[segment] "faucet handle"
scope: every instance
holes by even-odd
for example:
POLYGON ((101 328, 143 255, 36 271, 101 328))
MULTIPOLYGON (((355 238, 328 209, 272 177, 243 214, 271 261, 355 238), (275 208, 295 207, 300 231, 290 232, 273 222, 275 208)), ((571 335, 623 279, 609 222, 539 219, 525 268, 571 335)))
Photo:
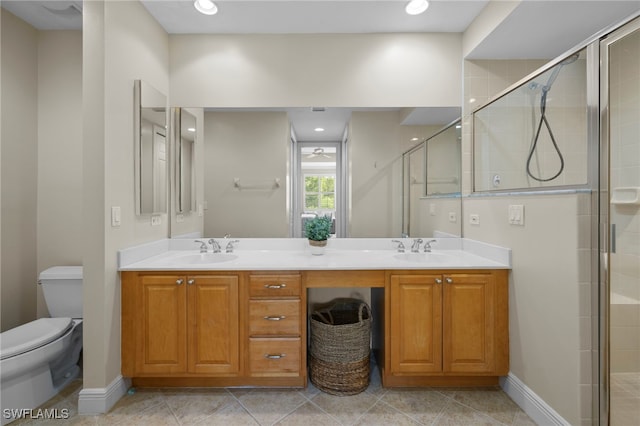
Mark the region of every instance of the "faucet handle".
POLYGON ((206 253, 208 249, 207 243, 201 240, 196 240, 193 242, 199 243, 201 244, 200 249, 200 253, 206 253))
POLYGON ((424 248, 424 252, 431 252, 432 247, 431 246, 432 243, 437 243, 437 240, 433 239, 432 240, 426 241, 425 244, 424 248))
POLYGON ((421 242, 422 244, 423 242, 424 241, 420 238, 415 238, 417 239, 414 239, 411 247, 411 251, 415 253, 419 252, 421 242))
POLYGON ((234 244, 237 243, 239 243, 239 240, 232 240, 227 243, 225 250, 226 253, 232 253, 234 248, 234 244))
POLYGON ((398 240, 392 240, 393 243, 397 243, 398 244, 397 248, 398 252, 403 253, 404 253, 405 249, 405 247, 402 241, 398 240))

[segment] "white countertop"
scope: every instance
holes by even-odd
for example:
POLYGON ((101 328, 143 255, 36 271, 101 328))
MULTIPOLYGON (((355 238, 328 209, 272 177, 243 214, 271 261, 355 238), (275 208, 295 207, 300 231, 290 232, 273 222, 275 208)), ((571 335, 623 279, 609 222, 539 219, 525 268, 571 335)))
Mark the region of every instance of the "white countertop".
POLYGON ((226 254, 224 250, 228 240, 216 238, 224 252, 201 254, 198 249, 200 244, 191 239, 168 239, 119 251, 119 271, 142 271, 263 270, 363 270, 410 269, 511 269, 511 250, 509 249, 462 238, 437 238, 430 253, 410 253, 412 238, 401 239, 405 246, 405 253, 399 253, 391 238, 351 238, 329 239, 324 255, 311 255, 306 239, 296 238, 252 238, 238 239, 233 253, 226 254))

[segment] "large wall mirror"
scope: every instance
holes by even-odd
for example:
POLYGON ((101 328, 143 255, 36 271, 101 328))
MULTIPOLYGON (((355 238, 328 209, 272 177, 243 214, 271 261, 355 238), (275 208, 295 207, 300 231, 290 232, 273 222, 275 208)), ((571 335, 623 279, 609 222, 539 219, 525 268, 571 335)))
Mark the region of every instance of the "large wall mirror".
MULTIPOLYGON (((197 154, 190 161, 196 165, 197 182, 191 188, 192 197, 189 202, 188 185, 173 185, 176 209, 192 209, 202 215, 202 234, 213 237, 229 234, 234 237, 289 237, 294 235, 294 225, 302 219, 295 216, 292 197, 296 162, 313 162, 316 168, 332 160, 328 144, 341 143, 346 137, 343 172, 348 182, 349 204, 347 237, 400 237, 402 233, 403 152, 420 141, 429 139, 458 117, 461 111, 457 107, 447 115, 438 114, 437 108, 407 108, 389 107, 367 108, 279 108, 205 108, 196 125, 199 138, 193 145, 197 154), (297 153, 293 139, 304 144, 309 150, 297 153)), ((420 169, 413 187, 416 196, 414 224, 423 223, 411 236, 461 236, 461 198, 439 194, 428 198, 425 193, 425 150, 413 156, 414 170, 420 169), (429 204, 437 204, 433 215, 429 204)), ((460 169, 459 141, 455 138, 453 150, 436 149, 432 154, 447 173, 447 178, 452 181, 460 169)), ((188 172, 188 164, 180 162, 181 171, 175 170, 179 181, 193 176, 193 168, 188 172)), ((324 194, 340 185, 324 185, 323 199, 338 199, 341 194, 324 194)), ((432 189, 441 193, 452 188, 440 183, 432 189)), ((182 236, 186 232, 181 226, 171 230, 174 236, 182 236)), ((177 151, 188 160, 188 149, 177 151)), ((324 177, 328 174, 324 168, 315 170, 324 177)), ((191 126, 181 119, 182 127, 191 126)), ((302 194, 301 199, 306 201, 308 194, 302 194)), ((306 208, 300 214, 309 214, 306 208)))
POLYGON ((134 159, 135 181, 136 215, 147 215, 167 213, 168 187, 168 153, 167 130, 167 97, 145 82, 137 79, 134 83, 134 134, 135 154, 134 159))
POLYGON ((195 149, 197 130, 196 116, 184 108, 174 108, 176 128, 175 160, 175 177, 176 175, 175 189, 176 213, 189 213, 195 211, 196 207, 195 178, 195 149))

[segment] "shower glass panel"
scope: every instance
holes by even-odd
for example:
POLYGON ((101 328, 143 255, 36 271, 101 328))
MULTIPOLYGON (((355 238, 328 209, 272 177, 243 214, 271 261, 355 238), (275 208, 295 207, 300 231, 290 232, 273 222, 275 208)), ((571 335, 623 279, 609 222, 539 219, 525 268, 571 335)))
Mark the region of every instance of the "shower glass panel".
POLYGON ((611 426, 637 425, 640 417, 640 113, 640 22, 636 21, 603 43, 605 54, 608 78, 604 83, 608 88, 608 116, 604 122, 608 122, 609 168, 608 214, 610 225, 610 236, 608 244, 609 286, 609 358, 610 422, 611 426))
POLYGON ((586 52, 583 50, 566 58, 547 70, 529 79, 473 113, 474 173, 474 191, 497 191, 549 187, 586 185, 588 181, 587 98, 586 52))

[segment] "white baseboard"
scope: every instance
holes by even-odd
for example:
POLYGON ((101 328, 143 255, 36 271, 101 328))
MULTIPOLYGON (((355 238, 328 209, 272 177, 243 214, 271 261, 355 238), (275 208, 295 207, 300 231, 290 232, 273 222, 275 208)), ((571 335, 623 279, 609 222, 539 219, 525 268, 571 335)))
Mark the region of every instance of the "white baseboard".
POLYGON ((507 395, 533 420, 539 425, 550 425, 569 426, 570 424, 534 392, 529 388, 517 377, 510 372, 507 377, 500 377, 500 385, 507 395))
POLYGON ((115 379, 105 388, 85 388, 80 391, 78 403, 78 413, 82 415, 94 415, 107 413, 120 398, 126 394, 131 384, 130 379, 125 379, 120 375, 115 379))

